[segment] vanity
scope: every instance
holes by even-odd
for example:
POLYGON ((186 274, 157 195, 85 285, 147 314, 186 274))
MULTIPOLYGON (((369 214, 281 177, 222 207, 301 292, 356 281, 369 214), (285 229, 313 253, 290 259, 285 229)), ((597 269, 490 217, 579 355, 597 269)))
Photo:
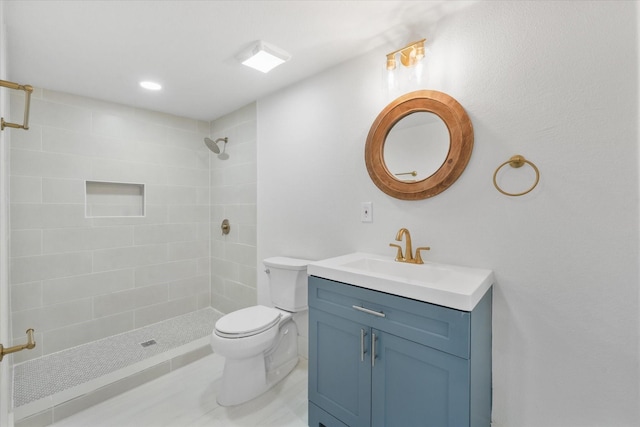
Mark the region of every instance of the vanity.
POLYGON ((489 270, 430 263, 413 265, 396 262, 389 257, 360 253, 355 253, 309 264, 309 427, 360 427, 369 426, 390 427, 433 426, 437 427, 490 426, 491 404, 491 324, 493 273, 489 270))

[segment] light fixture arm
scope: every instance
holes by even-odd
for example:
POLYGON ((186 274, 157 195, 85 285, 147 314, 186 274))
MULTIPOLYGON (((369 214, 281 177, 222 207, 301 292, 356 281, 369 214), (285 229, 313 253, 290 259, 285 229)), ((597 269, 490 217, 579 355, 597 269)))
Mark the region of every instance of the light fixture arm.
POLYGON ((425 56, 424 44, 427 39, 422 39, 411 43, 397 50, 387 54, 387 69, 392 70, 396 68, 396 64, 395 55, 400 53, 400 62, 406 67, 412 66, 414 65, 425 56))

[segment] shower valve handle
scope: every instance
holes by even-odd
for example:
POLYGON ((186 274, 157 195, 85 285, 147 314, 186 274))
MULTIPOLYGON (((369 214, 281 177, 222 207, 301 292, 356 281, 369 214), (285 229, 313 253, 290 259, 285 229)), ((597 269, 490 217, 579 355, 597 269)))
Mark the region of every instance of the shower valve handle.
POLYGON ((228 219, 224 219, 222 222, 221 226, 222 234, 225 235, 229 234, 231 227, 228 219))

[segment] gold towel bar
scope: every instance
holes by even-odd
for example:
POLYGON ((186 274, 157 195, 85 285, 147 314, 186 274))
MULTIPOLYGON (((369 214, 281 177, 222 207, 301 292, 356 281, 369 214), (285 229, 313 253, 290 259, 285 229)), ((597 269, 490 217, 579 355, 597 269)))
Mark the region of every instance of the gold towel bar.
POLYGON ((5 118, 0 118, 0 130, 4 130, 5 127, 15 128, 29 130, 28 120, 29 122, 30 99, 33 88, 31 85, 21 85, 10 81, 0 80, 0 86, 5 87, 16 90, 21 90, 25 91, 25 107, 23 125, 7 122, 3 119, 5 118))
POLYGON ((535 164, 530 161, 526 159, 521 155, 514 155, 507 161, 501 164, 496 170, 493 175, 493 183, 496 188, 499 192, 508 196, 521 196, 526 194, 533 190, 537 185, 539 181, 540 175, 539 171, 535 164), (500 188, 498 184, 496 179, 497 175, 501 168, 508 164, 514 168, 518 168, 522 167, 525 163, 530 165, 534 170, 536 174, 536 178, 534 184, 527 190, 523 192, 517 193, 511 193, 507 192, 500 188))
POLYGON ((26 331, 27 337, 27 344, 17 345, 12 347, 6 348, 0 343, 0 361, 2 361, 3 357, 8 354, 14 353, 26 349, 31 349, 35 348, 36 344, 33 335, 35 330, 31 328, 26 331))

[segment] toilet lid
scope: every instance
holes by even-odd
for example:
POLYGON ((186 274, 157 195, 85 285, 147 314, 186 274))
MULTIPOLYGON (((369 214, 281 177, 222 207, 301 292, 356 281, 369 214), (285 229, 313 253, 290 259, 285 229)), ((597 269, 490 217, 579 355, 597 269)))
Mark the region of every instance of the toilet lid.
POLYGON ((282 315, 280 311, 276 309, 259 305, 238 310, 228 314, 219 319, 215 325, 216 333, 221 336, 238 338, 257 334, 269 329, 278 323, 282 315))

